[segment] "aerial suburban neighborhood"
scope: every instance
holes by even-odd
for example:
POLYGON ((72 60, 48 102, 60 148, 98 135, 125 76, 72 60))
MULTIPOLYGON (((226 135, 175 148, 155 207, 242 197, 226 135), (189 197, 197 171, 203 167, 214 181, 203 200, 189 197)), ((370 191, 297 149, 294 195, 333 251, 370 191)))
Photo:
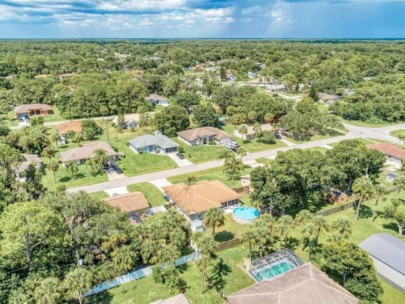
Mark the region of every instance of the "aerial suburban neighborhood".
POLYGON ((395 40, 350 40, 150 39, 20 40, 0 40, 0 303, 55 304, 59 303, 166 304, 300 304, 402 304, 405 300, 405 43, 395 40))

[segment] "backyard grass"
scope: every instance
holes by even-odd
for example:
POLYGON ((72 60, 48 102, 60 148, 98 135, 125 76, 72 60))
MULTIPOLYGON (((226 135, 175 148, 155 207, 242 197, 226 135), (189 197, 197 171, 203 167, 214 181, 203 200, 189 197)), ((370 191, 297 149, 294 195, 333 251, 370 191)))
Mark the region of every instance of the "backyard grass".
POLYGON ((163 193, 155 186, 149 183, 145 182, 145 183, 134 184, 127 186, 127 190, 130 192, 134 192, 138 191, 143 193, 145 196, 148 202, 152 207, 161 206, 165 204, 166 204, 166 202, 163 196, 163 193))
MULTIPOLYGON (((167 178, 168 181, 174 184, 186 182, 188 176, 196 176, 197 181, 206 180, 219 180, 230 187, 235 188, 241 187, 241 180, 232 180, 227 177, 223 172, 223 167, 218 167, 220 168, 215 168, 196 172, 189 174, 180 175, 172 177, 167 178)), ((246 166, 244 170, 241 175, 245 175, 249 174, 252 170, 252 168, 246 166)))
MULTIPOLYGON (((164 285, 156 284, 151 276, 128 283, 112 289, 99 295, 93 303, 114 304, 146 304, 156 300, 169 298, 177 293, 170 294, 168 290, 164 285)), ((253 279, 242 269, 242 261, 247 255, 247 249, 243 246, 233 248, 223 251, 218 254, 218 258, 222 258, 224 263, 229 266, 229 273, 224 277, 225 283, 223 291, 226 296, 254 284, 253 279)), ((181 276, 187 283, 188 287, 186 290, 185 295, 191 303, 218 304, 222 304, 223 300, 214 290, 205 288, 203 294, 200 292, 201 278, 200 274, 194 265, 194 262, 186 265, 182 268, 184 271, 181 276)))
POLYGON ((109 195, 104 191, 101 191, 97 192, 89 193, 90 196, 94 198, 100 199, 104 199, 109 197, 109 195))
POLYGON ((255 160, 257 161, 255 162, 261 163, 267 165, 268 165, 273 161, 267 158, 259 158, 255 160))
POLYGON ((175 142, 181 145, 184 149, 184 154, 187 159, 193 163, 198 163, 205 162, 213 160, 216 160, 221 153, 227 150, 228 149, 221 145, 198 146, 192 146, 188 145, 181 140, 177 138, 172 138, 175 142))

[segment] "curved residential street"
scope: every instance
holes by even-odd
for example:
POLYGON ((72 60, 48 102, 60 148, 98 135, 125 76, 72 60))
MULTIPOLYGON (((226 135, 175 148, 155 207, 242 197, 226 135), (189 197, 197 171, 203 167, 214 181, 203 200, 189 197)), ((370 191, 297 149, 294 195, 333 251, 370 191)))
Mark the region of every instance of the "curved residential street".
MULTIPOLYGON (((405 124, 401 124, 379 128, 369 128, 344 124, 345 128, 349 131, 345 135, 309 142, 288 146, 276 149, 263 151, 249 154, 243 158, 244 163, 264 157, 269 158, 275 157, 278 152, 283 151, 287 151, 293 149, 303 149, 316 147, 320 147, 347 139, 362 138, 366 138, 387 141, 397 144, 401 144, 401 141, 397 138, 388 134, 394 130, 405 129, 405 124)), ((89 193, 108 190, 114 188, 127 186, 133 184, 152 181, 184 174, 189 174, 195 172, 209 169, 219 167, 223 165, 223 161, 214 160, 208 162, 181 167, 137 176, 121 178, 121 179, 85 186, 67 189, 68 192, 73 192, 84 191, 89 193)))

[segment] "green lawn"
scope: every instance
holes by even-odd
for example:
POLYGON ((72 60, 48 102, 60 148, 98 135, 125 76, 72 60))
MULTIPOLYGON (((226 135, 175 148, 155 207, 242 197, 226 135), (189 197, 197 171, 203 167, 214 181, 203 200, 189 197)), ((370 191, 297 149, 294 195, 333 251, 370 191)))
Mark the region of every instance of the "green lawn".
POLYGON ((182 146, 185 150, 184 154, 187 159, 192 162, 195 163, 208 162, 206 161, 216 160, 221 153, 227 150, 228 149, 221 145, 199 146, 192 146, 188 145, 181 140, 177 138, 172 138, 173 140, 182 146))
MULTIPOLYGON (((189 174, 180 175, 168 178, 168 181, 174 184, 185 182, 186 182, 188 176, 194 176, 196 177, 198 181, 205 180, 219 180, 231 187, 235 188, 240 187, 241 187, 241 183, 240 180, 232 180, 225 176, 223 172, 223 167, 218 167, 220 168, 215 168, 196 172, 189 174)), ((242 175, 246 175, 250 173, 253 169, 247 166, 242 174, 242 175)))
POLYGON ((400 138, 400 137, 404 137, 405 135, 405 130, 401 129, 403 130, 398 130, 392 131, 391 130, 390 135, 400 138))
MULTIPOLYGON (((156 284, 151 276, 128 283, 112 289, 99 295, 93 302, 107 304, 146 304, 159 299, 165 299, 172 296, 164 285, 156 284)), ((247 250, 244 246, 241 246, 220 252, 218 255, 230 268, 230 272, 224 277, 225 281, 225 285, 223 291, 226 296, 254 284, 253 279, 242 269, 242 261, 247 255, 247 250)), ((212 289, 207 289, 201 294, 200 289, 201 275, 194 266, 194 263, 190 263, 183 267, 184 271, 181 276, 187 283, 188 287, 186 290, 185 295, 191 303, 216 304, 223 304, 223 299, 212 289)))
POLYGON ((234 132, 235 128, 233 125, 226 125, 221 128, 230 135, 231 135, 232 140, 236 142, 248 152, 252 153, 257 152, 285 147, 286 145, 282 142, 278 140, 277 139, 275 144, 269 144, 261 143, 256 140, 246 140, 242 141, 242 139, 238 137, 233 135, 233 130, 234 132))
POLYGON ((127 186, 128 191, 130 192, 134 192, 138 191, 144 193, 145 196, 148 202, 152 207, 159 206, 166 204, 166 200, 164 199, 163 194, 160 190, 153 185, 149 183, 145 182, 145 183, 134 184, 127 186))
POLYGON ((256 162, 261 163, 266 165, 271 163, 273 161, 267 158, 258 158, 257 160, 256 158, 256 162))
POLYGON ((330 134, 322 135, 315 135, 311 136, 310 140, 305 141, 301 141, 295 140, 296 139, 290 137, 286 138, 289 141, 297 144, 300 143, 316 141, 325 139, 337 136, 343 135, 344 133, 343 131, 339 131, 334 129, 332 130, 330 130, 330 134))
POLYGON ((109 195, 104 191, 101 191, 97 192, 89 193, 90 196, 98 199, 104 199, 109 197, 109 195))
MULTIPOLYGON (((56 178, 56 184, 54 180, 53 173, 46 168, 45 167, 44 174, 42 180, 43 185, 50 189, 55 189, 59 185, 63 185, 67 188, 81 186, 89 185, 97 183, 104 182, 108 181, 108 177, 105 173, 94 175, 96 176, 92 175, 88 172, 88 168, 84 165, 78 165, 78 173, 71 177, 67 172, 65 167, 60 164, 59 169, 55 174, 56 178)), ((49 161, 45 160, 45 163, 49 161)))
POLYGON ((375 119, 366 121, 348 120, 341 119, 342 122, 348 124, 355 126, 376 128, 390 126, 400 124, 404 122, 387 122, 377 118, 375 119))
MULTIPOLYGON (((219 242, 221 242, 228 241, 232 239, 237 238, 241 239, 243 235, 243 234, 249 227, 249 225, 246 225, 240 224, 236 222, 232 219, 232 214, 228 214, 226 215, 225 216, 225 225, 221 227, 216 229, 215 240, 219 242)), ((209 229, 208 232, 212 232, 209 229)))

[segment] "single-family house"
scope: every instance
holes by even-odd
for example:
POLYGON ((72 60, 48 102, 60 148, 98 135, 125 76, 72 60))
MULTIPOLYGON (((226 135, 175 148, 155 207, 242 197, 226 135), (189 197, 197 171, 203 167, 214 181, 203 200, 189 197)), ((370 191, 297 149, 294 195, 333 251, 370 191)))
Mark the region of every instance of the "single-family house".
POLYGON ((82 122, 80 121, 69 121, 71 122, 67 122, 59 124, 55 126, 57 130, 58 134, 60 138, 60 142, 63 144, 67 143, 66 142, 67 136, 70 132, 77 133, 81 132, 82 130, 82 122))
POLYGON ((318 93, 318 99, 323 102, 327 105, 329 106, 331 105, 338 100, 341 99, 341 96, 333 94, 323 93, 318 93))
POLYGON ((330 203, 337 204, 345 203, 346 202, 348 198, 347 194, 337 189, 331 189, 327 192, 326 197, 326 198, 330 203))
POLYGON ((179 132, 178 133, 178 138, 192 146, 197 145, 209 145, 211 141, 219 144, 225 144, 230 142, 231 138, 228 133, 216 128, 212 127, 201 127, 179 132))
POLYGON ((405 293, 405 241, 402 240, 387 233, 377 233, 372 235, 359 244, 359 247, 366 251, 373 261, 378 274, 382 279, 402 292, 405 293))
POLYGON ((376 144, 372 144, 368 145, 368 148, 379 151, 380 152, 384 154, 387 158, 387 163, 401 169, 402 164, 402 161, 405 160, 405 150, 400 148, 397 146, 393 144, 389 143, 374 143, 376 144))
POLYGON ((183 295, 185 294, 180 294, 175 296, 174 296, 164 300, 159 300, 149 303, 152 304, 189 304, 189 302, 185 296, 183 295))
MULTIPOLYGON (((234 135, 240 138, 246 139, 249 140, 254 139, 257 133, 254 126, 249 125, 245 125, 247 128, 247 134, 241 134, 239 131, 239 129, 235 129, 234 131, 234 135)), ((262 124, 261 126, 260 124, 260 128, 259 132, 267 131, 272 132, 273 130, 273 126, 270 124, 262 124)))
POLYGON ((159 105, 164 106, 168 106, 169 104, 168 99, 165 97, 155 94, 150 94, 147 98, 146 96, 146 100, 149 101, 155 106, 159 105))
POLYGON ((307 263, 284 273, 258 283, 227 296, 228 303, 233 304, 255 304, 259 303, 274 304, 296 304, 300 303, 311 304, 358 304, 359 300, 344 288, 327 276, 326 274, 310 263, 307 263))
POLYGON ((257 73, 253 72, 248 72, 247 74, 248 78, 253 79, 257 77, 257 73))
POLYGON ((16 118, 19 119, 28 119, 32 116, 46 115, 53 114, 53 110, 52 107, 46 104, 26 104, 24 105, 20 105, 15 108, 16 118))
POLYGON ((173 153, 177 151, 178 144, 176 143, 168 137, 164 135, 158 133, 153 135, 146 135, 140 136, 134 139, 129 141, 129 147, 136 153, 173 153))
POLYGON ((41 158, 38 155, 34 154, 23 154, 23 156, 25 160, 16 167, 15 170, 17 177, 20 181, 25 181, 27 176, 27 172, 28 174, 30 170, 35 169, 41 168, 43 166, 43 162, 41 158))
POLYGON ((287 90, 287 86, 284 84, 270 84, 265 86, 265 90, 272 93, 276 93, 285 92, 287 90))
POLYGON ((117 155, 118 155, 116 151, 106 142, 100 141, 92 142, 79 147, 68 150, 60 154, 62 163, 65 163, 69 161, 73 161, 77 164, 82 164, 88 159, 93 157, 95 151, 101 149, 105 151, 110 161, 114 161, 117 155))
MULTIPOLYGON (((124 120, 122 124, 121 128, 126 129, 133 129, 137 128, 139 124, 138 123, 140 119, 140 115, 136 113, 132 113, 134 114, 125 114, 124 116, 124 120)), ((118 127, 118 116, 115 116, 112 121, 113 124, 118 127)))
POLYGON ((148 208, 150 207, 147 200, 142 192, 134 192, 110 197, 104 200, 109 204, 114 207, 118 208, 123 212, 127 213, 131 221, 138 222, 139 216, 145 213, 148 208))
POLYGON ((232 189, 217 179, 212 181, 201 181, 193 185, 188 185, 184 183, 163 187, 164 192, 170 202, 174 203, 179 212, 183 214, 189 221, 199 220, 203 219, 205 212, 212 208, 224 208, 238 204, 239 202, 240 195, 232 189))

